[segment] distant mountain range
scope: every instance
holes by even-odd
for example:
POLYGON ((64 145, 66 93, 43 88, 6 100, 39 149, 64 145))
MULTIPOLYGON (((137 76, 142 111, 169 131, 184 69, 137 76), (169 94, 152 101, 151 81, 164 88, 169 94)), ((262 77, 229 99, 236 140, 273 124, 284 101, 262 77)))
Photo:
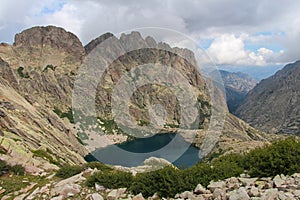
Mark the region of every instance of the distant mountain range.
MULTIPOLYGON (((226 100, 228 107, 228 108, 231 113, 234 113, 235 111, 239 105, 244 99, 246 95, 258 82, 258 81, 253 78, 249 75, 241 72, 230 72, 222 70, 218 70, 223 81, 224 86, 226 95, 226 100)), ((212 77, 217 76, 217 73, 218 72, 214 71, 210 73, 212 77)))
POLYGON ((281 133, 296 134, 300 135, 300 60, 294 63, 286 65, 283 69, 278 71, 275 75, 263 80, 258 84, 248 93, 243 101, 236 111, 237 116, 238 116, 258 129, 273 133, 281 133))
POLYGON ((266 78, 270 77, 270 76, 275 74, 278 70, 282 69, 284 67, 281 65, 272 65, 270 66, 243 66, 239 67, 235 66, 220 66, 220 69, 231 72, 241 72, 247 74, 248 74, 254 78, 255 79, 259 81, 266 78))

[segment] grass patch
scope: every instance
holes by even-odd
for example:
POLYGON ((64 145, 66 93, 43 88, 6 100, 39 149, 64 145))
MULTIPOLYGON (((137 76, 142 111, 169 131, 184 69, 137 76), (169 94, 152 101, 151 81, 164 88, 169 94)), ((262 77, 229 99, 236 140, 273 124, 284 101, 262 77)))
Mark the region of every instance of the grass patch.
POLYGON ((53 154, 48 148, 47 151, 39 149, 37 150, 33 150, 32 152, 34 156, 42 158, 49 161, 50 163, 58 166, 62 166, 62 165, 59 161, 59 159, 56 155, 55 157, 49 154, 53 154))
POLYGON ((69 108, 67 112, 63 112, 57 108, 54 108, 53 112, 54 112, 61 118, 66 118, 71 122, 69 123, 74 123, 73 113, 72 112, 72 108, 69 108))
POLYGON ((99 162, 91 162, 83 165, 66 165, 62 167, 57 171, 56 175, 57 177, 65 179, 73 176, 80 173, 86 169, 88 168, 95 169, 95 168, 102 171, 103 172, 108 172, 112 171, 112 168, 111 168, 106 165, 99 162))
MULTIPOLYGON (((0 199, 4 196, 13 192, 21 190, 21 189, 26 187, 29 186, 30 183, 37 183, 37 184, 32 190, 39 186, 42 186, 48 183, 50 181, 42 177, 30 175, 19 176, 15 175, 11 175, 7 174, 7 175, 0 176, 0 183, 1 187, 5 189, 5 192, 2 194, 0 194, 0 199)), ((11 196, 14 197, 14 195, 11 196)))

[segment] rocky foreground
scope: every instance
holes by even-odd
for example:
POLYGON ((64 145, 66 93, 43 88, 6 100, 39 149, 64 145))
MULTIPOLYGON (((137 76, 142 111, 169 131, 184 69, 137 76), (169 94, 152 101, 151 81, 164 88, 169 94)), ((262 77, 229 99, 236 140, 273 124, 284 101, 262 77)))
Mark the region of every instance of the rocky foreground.
MULTIPOLYGON (((54 174, 47 177, 50 183, 38 187, 36 183, 30 183, 27 187, 8 195, 3 196, 1 200, 13 199, 18 200, 49 199, 53 200, 72 199, 78 199, 101 200, 106 199, 110 200, 123 199, 141 200, 146 199, 152 200, 159 199, 180 199, 203 200, 245 200, 249 199, 262 200, 300 200, 300 173, 296 173, 290 176, 278 175, 273 178, 251 178, 246 175, 242 175, 239 177, 234 177, 219 181, 211 181, 207 187, 204 187, 199 183, 193 191, 186 191, 177 195, 173 198, 168 198, 160 197, 155 194, 151 197, 145 198, 142 194, 134 195, 129 192, 126 188, 112 189, 108 189, 96 183, 94 188, 89 188, 84 185, 86 178, 97 171, 97 169, 88 169, 83 172, 67 179, 56 181, 54 175, 54 174)), ((3 190, 0 185, 0 195, 3 190)))

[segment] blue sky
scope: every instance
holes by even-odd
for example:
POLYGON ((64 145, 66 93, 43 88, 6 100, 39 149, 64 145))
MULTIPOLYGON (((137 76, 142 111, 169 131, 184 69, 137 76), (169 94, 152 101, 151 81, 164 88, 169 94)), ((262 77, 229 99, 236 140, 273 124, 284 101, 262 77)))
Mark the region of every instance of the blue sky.
POLYGON ((269 0, 263 1, 255 0, 250 2, 234 0, 226 1, 192 1, 168 0, 162 1, 158 0, 146 1, 130 0, 126 1, 118 0, 113 1, 107 0, 39 0, 18 1, 14 0, 1 0, 0 5, 0 38, 1 42, 13 43, 14 34, 32 26, 43 25, 54 25, 62 27, 76 34, 84 44, 106 32, 119 33, 125 30, 150 26, 169 28, 183 33, 193 38, 204 48, 217 65, 224 66, 240 67, 255 66, 259 67, 280 65, 300 59, 298 48, 300 36, 300 1, 287 0, 284 4, 279 0, 269 0))

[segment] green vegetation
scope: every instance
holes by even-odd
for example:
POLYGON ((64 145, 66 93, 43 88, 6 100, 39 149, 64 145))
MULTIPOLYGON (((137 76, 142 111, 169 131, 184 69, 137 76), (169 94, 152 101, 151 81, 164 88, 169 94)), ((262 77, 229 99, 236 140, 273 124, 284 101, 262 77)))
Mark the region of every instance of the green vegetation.
POLYGON ((92 186, 97 182, 104 186, 105 187, 114 189, 119 188, 125 187, 128 188, 131 186, 134 181, 134 178, 131 173, 127 172, 117 171, 112 170, 110 171, 105 171, 107 172, 100 171, 96 173, 97 174, 89 177, 88 178, 86 182, 87 186, 92 186))
POLYGON ((44 72, 49 69, 53 70, 51 71, 55 71, 55 70, 57 66, 49 65, 48 65, 44 68, 43 72, 44 72))
POLYGON ((239 175, 245 172, 254 177, 273 176, 280 174, 286 174, 290 175, 300 171, 300 141, 293 137, 276 142, 263 148, 255 149, 245 154, 230 154, 215 158, 215 154, 213 158, 208 158, 189 168, 180 170, 170 166, 168 166, 162 169, 150 172, 137 174, 136 176, 132 176, 131 174, 114 170, 109 170, 105 172, 101 171, 89 177, 86 183, 89 186, 93 186, 96 182, 108 188, 112 188, 125 187, 135 194, 141 193, 145 196, 151 196, 155 193, 161 196, 172 197, 176 194, 188 190, 188 191, 193 190, 196 185, 200 182, 203 186, 207 186, 211 180, 220 180, 239 175))
POLYGON ((105 128, 105 133, 109 134, 113 134, 115 132, 113 132, 115 129, 116 133, 120 134, 118 133, 123 133, 122 129, 119 128, 117 124, 114 120, 114 119, 107 120, 105 119, 100 119, 101 122, 103 122, 103 125, 100 125, 105 128))
POLYGON ((23 175, 25 174, 25 170, 23 166, 21 165, 15 165, 11 167, 11 172, 12 172, 16 175, 24 176, 23 175))
POLYGON ((61 178, 68 178, 77 174, 78 174, 84 170, 83 166, 73 165, 74 166, 67 165, 62 167, 57 171, 56 176, 60 177, 61 178))
POLYGON ((8 198, 12 200, 15 196, 19 196, 18 195, 14 195, 14 191, 18 191, 28 186, 32 183, 37 183, 37 185, 30 190, 31 192, 38 187, 44 186, 45 184, 49 182, 49 180, 44 177, 38 176, 29 175, 27 174, 23 176, 24 175, 18 175, 10 174, 6 175, 0 176, 0 185, 5 191, 4 193, 0 194, 0 199, 4 196, 8 194, 12 194, 12 198, 8 198))
POLYGON ((29 72, 24 73, 23 71, 24 69, 25 68, 20 66, 17 70, 18 73, 21 78, 30 78, 29 74, 27 73, 29 72))
POLYGON ((300 172, 300 141, 295 139, 295 137, 292 137, 285 140, 281 140, 274 143, 264 148, 258 148, 252 151, 245 156, 245 169, 249 171, 248 173, 252 176, 264 177, 268 176, 272 176, 276 174, 286 174, 290 175, 296 172, 300 172))
POLYGON ((1 160, 0 161, 0 176, 6 173, 11 173, 11 172, 16 175, 23 175, 25 174, 25 170, 23 166, 21 165, 16 165, 12 166, 8 165, 5 161, 1 160))
POLYGON ((69 108, 67 112, 63 112, 57 108, 54 108, 53 112, 54 112, 61 118, 65 118, 65 117, 71 122, 69 123, 74 123, 73 113, 72 112, 72 108, 69 108))
POLYGON ((4 173, 9 171, 10 169, 10 167, 5 161, 1 160, 0 161, 0 176, 4 173))
POLYGON ((40 150, 36 150, 32 151, 32 152, 34 156, 42 158, 47 160, 52 164, 59 166, 61 166, 61 163, 59 162, 59 158, 55 156, 56 157, 52 156, 53 154, 48 148, 45 152, 45 150, 38 149, 40 150))
POLYGON ((172 128, 178 128, 181 126, 177 124, 168 124, 168 123, 164 125, 165 128, 169 128, 167 127, 172 128))
POLYGON ((68 178, 75 175, 80 173, 86 169, 88 168, 95 169, 95 168, 102 171, 103 172, 108 172, 112 170, 112 168, 111 168, 106 165, 99 162, 91 162, 83 165, 66 165, 62 167, 56 172, 56 176, 62 178, 68 178))
POLYGON ((151 123, 149 121, 143 120, 139 120, 138 123, 139 126, 149 126, 151 123))

